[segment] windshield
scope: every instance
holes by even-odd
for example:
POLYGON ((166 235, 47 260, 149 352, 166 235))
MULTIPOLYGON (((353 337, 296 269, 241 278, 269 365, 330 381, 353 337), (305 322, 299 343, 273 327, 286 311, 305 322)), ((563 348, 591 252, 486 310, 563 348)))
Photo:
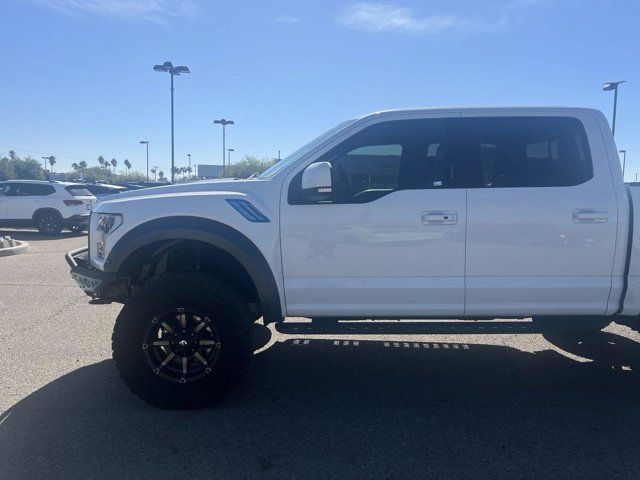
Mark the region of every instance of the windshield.
POLYGON ((272 178, 281 171, 293 163, 330 137, 339 131, 354 123, 357 119, 352 119, 341 123, 304 145, 262 173, 256 178, 264 180, 272 178))

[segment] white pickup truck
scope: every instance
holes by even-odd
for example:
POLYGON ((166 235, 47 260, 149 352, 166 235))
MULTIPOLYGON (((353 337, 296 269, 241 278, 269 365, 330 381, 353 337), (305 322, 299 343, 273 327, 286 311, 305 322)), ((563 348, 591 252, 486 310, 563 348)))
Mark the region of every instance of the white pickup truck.
POLYGON ((576 108, 455 108, 383 111, 341 123, 253 179, 182 184, 125 193, 99 203, 91 216, 88 248, 66 254, 75 280, 95 301, 124 303, 113 333, 113 360, 130 390, 156 406, 174 408, 198 407, 212 403, 241 377, 252 355, 251 324, 261 316, 266 323, 282 322, 285 316, 311 317, 312 324, 363 319, 509 319, 526 317, 545 328, 601 329, 611 321, 635 321, 640 313, 640 243, 633 229, 638 192, 624 185, 616 147, 605 117, 596 110, 576 108))

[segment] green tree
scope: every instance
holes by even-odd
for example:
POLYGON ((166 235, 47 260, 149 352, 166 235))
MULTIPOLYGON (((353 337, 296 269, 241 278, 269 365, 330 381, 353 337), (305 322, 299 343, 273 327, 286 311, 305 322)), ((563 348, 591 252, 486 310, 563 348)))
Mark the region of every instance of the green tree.
POLYGON ((11 179, 16 178, 15 169, 14 171, 13 165, 10 159, 6 157, 2 157, 0 160, 0 181, 3 181, 11 179))
POLYGON ((116 159, 114 157, 110 162, 113 168, 113 172, 115 175, 116 170, 115 170, 118 163, 116 159))
POLYGON ((79 164, 74 162, 74 163, 71 164, 72 169, 76 172, 78 172, 80 169, 79 164))
POLYGON ((129 160, 127 159, 125 159, 123 163, 124 163, 127 173, 128 176, 131 166, 132 166, 129 160))
POLYGON ((100 167, 104 167, 105 161, 105 160, 103 156, 99 156, 98 158, 98 162, 100 166, 100 167))
POLYGON ((158 176, 160 181, 164 181, 165 179, 165 175, 163 171, 159 171, 158 176))
POLYGON ((48 158, 48 162, 51 168, 50 169, 51 173, 53 173, 53 168, 57 161, 55 156, 49 156, 48 158))
POLYGON ((227 176, 237 178, 247 178, 254 174, 259 174, 263 172, 275 163, 275 160, 267 159, 260 159, 255 156, 246 156, 241 160, 234 163, 234 164, 227 167, 227 176))
POLYGON ((88 166, 88 165, 86 161, 80 161, 78 165, 82 173, 83 178, 85 174, 85 170, 88 166))

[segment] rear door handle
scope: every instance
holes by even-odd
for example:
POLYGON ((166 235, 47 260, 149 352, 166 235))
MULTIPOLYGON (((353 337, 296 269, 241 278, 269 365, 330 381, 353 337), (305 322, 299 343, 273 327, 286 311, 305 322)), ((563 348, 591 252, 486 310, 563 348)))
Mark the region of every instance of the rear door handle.
POLYGON ((457 211, 422 211, 422 223, 425 225, 453 225, 457 223, 457 211))
POLYGON ((608 220, 608 209, 578 209, 573 211, 573 219, 574 223, 606 223, 608 220))

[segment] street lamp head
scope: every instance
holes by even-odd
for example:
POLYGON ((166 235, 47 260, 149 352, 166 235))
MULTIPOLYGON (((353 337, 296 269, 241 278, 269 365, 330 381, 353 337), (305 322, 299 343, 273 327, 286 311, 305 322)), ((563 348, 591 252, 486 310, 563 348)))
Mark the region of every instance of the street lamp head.
POLYGON ((143 144, 147 144, 150 142, 146 141, 141 141, 138 143, 143 144))
POLYGON ((214 120, 214 124, 229 125, 235 124, 234 123, 234 121, 225 119, 224 118, 219 120, 214 120))
POLYGON ((174 76, 177 76, 183 73, 190 73, 189 67, 185 66, 176 66, 175 68, 171 62, 165 62, 161 65, 155 65, 153 68, 154 71, 159 72, 167 72, 174 76))
POLYGON ((232 148, 228 148, 227 151, 232 152, 236 151, 232 148))
POLYGON ((626 150, 622 149, 623 150, 619 150, 619 154, 620 153, 626 154, 626 150))
POLYGON ((617 89, 620 84, 625 83, 627 82, 625 81, 618 81, 616 82, 608 82, 603 84, 602 90, 605 91, 612 91, 617 89))

